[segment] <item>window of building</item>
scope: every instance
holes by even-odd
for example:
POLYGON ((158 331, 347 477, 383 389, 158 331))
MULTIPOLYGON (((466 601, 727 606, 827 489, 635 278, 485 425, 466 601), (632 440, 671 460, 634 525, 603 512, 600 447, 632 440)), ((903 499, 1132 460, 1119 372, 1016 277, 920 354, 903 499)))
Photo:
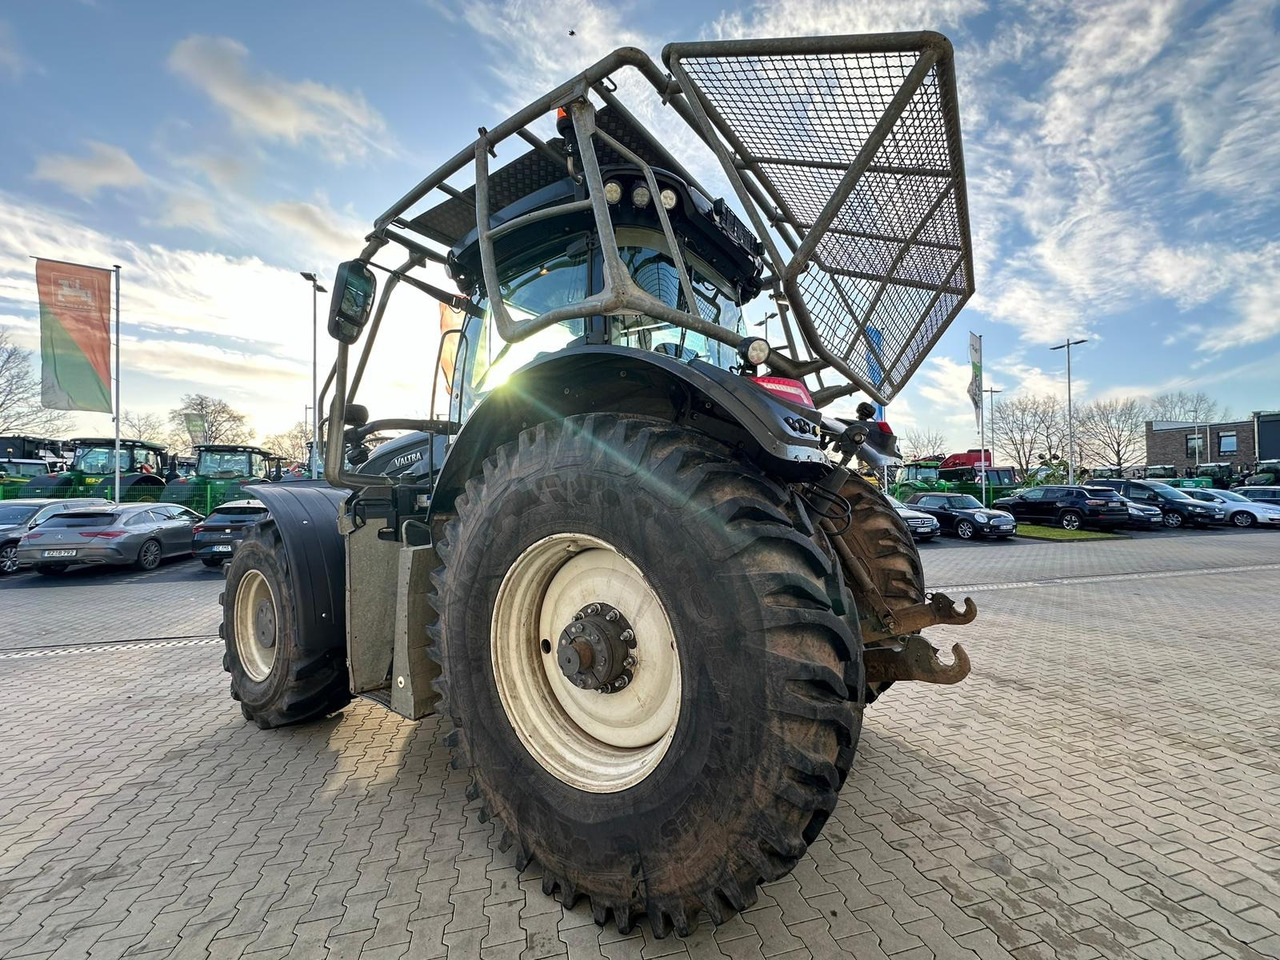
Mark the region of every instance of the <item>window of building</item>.
POLYGON ((1186 457, 1189 459, 1199 459, 1203 457, 1204 451, 1204 436, 1197 434, 1191 434, 1186 436, 1186 457))
POLYGON ((1237 453, 1237 434, 1234 432, 1224 432, 1219 434, 1218 438, 1219 442, 1218 449, 1219 456, 1237 453))

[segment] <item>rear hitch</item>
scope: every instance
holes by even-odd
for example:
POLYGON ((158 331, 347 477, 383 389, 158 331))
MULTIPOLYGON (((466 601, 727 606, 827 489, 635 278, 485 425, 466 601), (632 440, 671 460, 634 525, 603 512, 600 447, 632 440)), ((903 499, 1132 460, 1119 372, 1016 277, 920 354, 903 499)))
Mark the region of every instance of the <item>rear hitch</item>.
POLYGON ((873 628, 867 620, 862 623, 863 644, 873 644, 909 634, 913 634, 935 624, 958 625, 968 624, 976 618, 977 608, 972 598, 965 597, 963 610, 957 610, 953 601, 945 593, 935 592, 927 596, 926 602, 894 610, 878 611, 880 619, 884 621, 884 629, 873 628))
POLYGON ((886 624, 884 629, 871 628, 867 621, 863 622, 864 662, 866 681, 872 683, 905 680, 944 684, 958 683, 968 675, 971 668, 968 656, 961 644, 953 645, 951 652, 954 659, 951 664, 943 663, 938 656, 939 651, 918 632, 935 624, 961 625, 971 623, 977 615, 977 607, 972 598, 965 597, 963 610, 956 609, 954 602, 944 593, 929 594, 926 602, 899 609, 884 617, 886 624))
POLYGON ((863 656, 866 682, 869 684, 903 680, 942 684, 955 684, 967 677, 971 668, 968 655, 959 643, 952 646, 953 664, 943 663, 938 656, 939 650, 918 634, 895 638, 885 645, 864 649, 863 656))

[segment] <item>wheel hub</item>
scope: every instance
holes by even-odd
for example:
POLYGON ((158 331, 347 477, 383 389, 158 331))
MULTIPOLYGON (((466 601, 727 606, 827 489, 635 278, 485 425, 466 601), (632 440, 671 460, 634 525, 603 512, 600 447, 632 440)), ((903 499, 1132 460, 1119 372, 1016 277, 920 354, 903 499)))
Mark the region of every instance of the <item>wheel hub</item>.
POLYGON ((634 631, 622 613, 611 605, 603 602, 592 602, 579 610, 561 633, 557 645, 557 663, 563 675, 578 688, 608 694, 623 690, 633 679, 632 669, 637 661, 631 652, 637 646, 634 631))
POLYGON ((274 608, 270 598, 265 598, 258 603, 254 616, 254 626, 257 642, 268 649, 274 645, 276 637, 274 608))

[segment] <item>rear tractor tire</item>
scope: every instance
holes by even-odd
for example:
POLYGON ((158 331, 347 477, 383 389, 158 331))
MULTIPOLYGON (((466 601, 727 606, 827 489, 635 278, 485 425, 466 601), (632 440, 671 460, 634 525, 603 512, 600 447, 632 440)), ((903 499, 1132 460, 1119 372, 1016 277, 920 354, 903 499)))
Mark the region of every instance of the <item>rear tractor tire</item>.
POLYGON ((225 643, 224 668, 231 676, 231 696, 240 702, 243 715, 265 729, 322 717, 344 707, 350 700, 344 648, 315 642, 299 629, 297 610, 308 601, 289 567, 284 545, 275 520, 262 522, 246 536, 232 558, 222 596, 223 620, 219 631, 225 643))
POLYGON ((792 491, 704 435, 643 418, 598 414, 534 426, 497 451, 469 484, 436 542, 442 566, 433 574, 433 654, 443 670, 435 686, 455 729, 448 737, 456 765, 472 774, 468 796, 482 802, 481 819, 498 819, 502 850, 515 846, 517 867, 540 861, 544 891, 570 905, 585 894, 597 924, 612 916, 624 933, 645 912, 656 937, 690 932, 702 910, 718 925, 756 901, 758 884, 787 874, 820 833, 851 765, 861 724, 861 659, 856 624, 825 539, 792 491))

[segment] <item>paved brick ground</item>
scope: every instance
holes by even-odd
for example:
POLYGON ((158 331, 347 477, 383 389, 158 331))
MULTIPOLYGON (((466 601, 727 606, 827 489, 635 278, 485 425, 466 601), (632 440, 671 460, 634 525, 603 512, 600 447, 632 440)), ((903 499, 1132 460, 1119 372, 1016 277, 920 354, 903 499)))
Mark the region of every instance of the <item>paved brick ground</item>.
MULTIPOLYGON (((1121 543, 933 546, 925 550, 931 583, 983 583, 978 625, 938 632, 940 640, 964 639, 976 665, 971 679, 953 689, 900 685, 869 711, 856 769, 824 834, 792 876, 765 888, 756 907, 717 930, 704 923, 692 938, 659 940, 595 927, 583 906, 569 911, 543 895, 536 869, 519 875, 465 800, 461 776, 449 770, 436 719, 411 724, 363 702, 314 726, 265 733, 245 723, 229 698, 214 643, 122 644, 90 650, 0 652, 0 957, 135 957, 590 958, 714 957, 1005 958, 1280 958, 1280 675, 1275 656, 1280 535, 1226 533, 1121 543), (1116 575, 1098 580, 1051 582, 1101 572, 1116 575), (1207 567, 1250 568, 1226 574, 1195 573, 1207 567)), ((173 593, 196 588, 175 574, 173 593)), ((157 582, 151 606, 169 603, 157 582)))

